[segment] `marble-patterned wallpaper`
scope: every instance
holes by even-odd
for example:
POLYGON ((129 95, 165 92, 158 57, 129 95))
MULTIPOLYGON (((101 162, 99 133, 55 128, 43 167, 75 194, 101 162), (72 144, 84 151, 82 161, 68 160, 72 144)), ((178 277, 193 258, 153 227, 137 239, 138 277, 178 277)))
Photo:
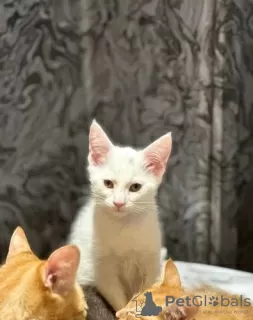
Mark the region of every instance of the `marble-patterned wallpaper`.
POLYGON ((43 257, 64 242, 78 206, 88 196, 88 184, 85 169, 87 150, 87 133, 91 119, 95 116, 115 142, 141 147, 168 131, 172 131, 174 142, 173 151, 168 170, 158 197, 166 244, 170 254, 174 259, 224 265, 253 271, 253 265, 248 258, 252 251, 244 249, 252 247, 253 229, 250 225, 250 210, 244 207, 245 188, 253 178, 253 124, 252 56, 253 40, 253 3, 249 0, 108 0, 21 0, 3 0, 0 5, 0 170, 1 177, 0 192, 0 259, 5 257, 10 235, 16 225, 21 224, 25 229, 35 251, 43 257))

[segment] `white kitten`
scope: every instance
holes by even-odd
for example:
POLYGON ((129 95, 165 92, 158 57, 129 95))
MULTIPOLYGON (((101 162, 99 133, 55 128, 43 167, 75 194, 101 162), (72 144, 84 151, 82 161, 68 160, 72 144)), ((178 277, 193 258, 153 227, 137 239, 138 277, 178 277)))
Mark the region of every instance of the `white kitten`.
POLYGON ((171 134, 164 135, 143 150, 137 151, 129 147, 121 147, 113 145, 103 130, 95 120, 90 127, 89 144, 88 169, 91 185, 92 194, 90 202, 83 207, 73 225, 69 241, 79 246, 81 250, 81 260, 78 277, 79 282, 83 284, 94 282, 98 289, 116 311, 122 308, 127 304, 134 294, 151 286, 155 281, 160 272, 161 233, 159 226, 155 199, 158 187, 161 182, 171 150, 172 141, 171 134))

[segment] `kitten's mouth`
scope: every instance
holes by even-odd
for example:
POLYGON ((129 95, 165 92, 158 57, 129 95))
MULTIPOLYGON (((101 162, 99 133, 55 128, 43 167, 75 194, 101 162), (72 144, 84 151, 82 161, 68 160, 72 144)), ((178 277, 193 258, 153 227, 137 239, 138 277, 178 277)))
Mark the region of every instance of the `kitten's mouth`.
POLYGON ((128 212, 126 208, 127 207, 117 208, 115 207, 113 210, 113 214, 119 217, 120 217, 124 216, 128 214, 128 212))

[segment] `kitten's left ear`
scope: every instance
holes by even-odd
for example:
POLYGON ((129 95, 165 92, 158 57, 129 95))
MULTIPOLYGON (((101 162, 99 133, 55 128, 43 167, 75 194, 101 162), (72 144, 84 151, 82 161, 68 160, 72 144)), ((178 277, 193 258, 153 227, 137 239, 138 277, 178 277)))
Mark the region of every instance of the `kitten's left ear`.
POLYGON ((145 168, 159 178, 161 178, 163 175, 165 171, 167 163, 171 153, 172 145, 172 140, 171 133, 169 133, 164 135, 155 141, 142 151, 144 152, 145 168))
POLYGON ((77 246, 73 245, 68 245, 63 247, 62 247, 53 252, 46 263, 44 270, 43 279, 45 286, 51 289, 55 293, 60 295, 64 295, 68 293, 74 286, 76 281, 76 276, 80 260, 80 251, 77 246))
POLYGON ((20 253, 25 252, 30 252, 31 250, 28 241, 24 232, 22 228, 21 227, 17 227, 13 233, 12 237, 11 238, 8 252, 6 260, 6 262, 13 256, 20 253))

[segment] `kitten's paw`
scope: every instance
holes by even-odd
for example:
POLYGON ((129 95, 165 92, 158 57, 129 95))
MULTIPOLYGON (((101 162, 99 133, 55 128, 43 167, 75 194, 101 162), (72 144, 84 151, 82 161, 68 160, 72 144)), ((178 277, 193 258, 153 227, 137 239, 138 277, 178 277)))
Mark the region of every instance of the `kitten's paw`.
POLYGON ((128 320, 129 316, 131 319, 131 316, 134 316, 136 311, 135 308, 126 308, 126 307, 122 309, 117 312, 116 313, 116 317, 119 319, 125 319, 127 318, 128 320))

